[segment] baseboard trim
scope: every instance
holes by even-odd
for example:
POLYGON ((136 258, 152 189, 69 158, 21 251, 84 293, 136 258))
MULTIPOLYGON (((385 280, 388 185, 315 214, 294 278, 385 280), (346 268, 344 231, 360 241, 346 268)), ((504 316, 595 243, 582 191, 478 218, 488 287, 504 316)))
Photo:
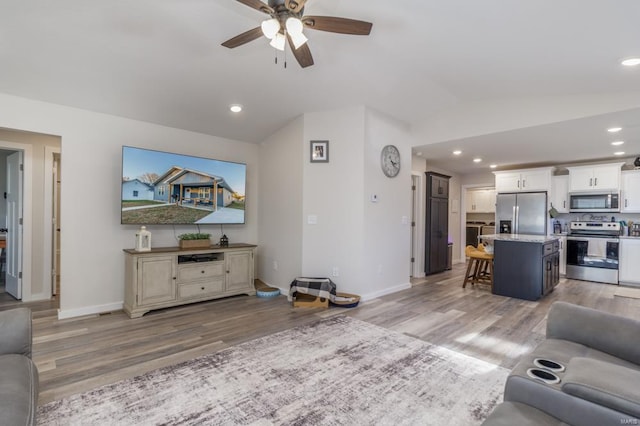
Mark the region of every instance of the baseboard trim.
POLYGON ((379 291, 361 295, 361 301, 365 302, 369 300, 375 299, 386 295, 398 292, 404 290, 412 288, 411 282, 409 282, 402 284, 392 287, 383 289, 379 291))
MULTIPOLYGON (((410 282, 402 284, 375 292, 369 293, 361 296, 361 301, 363 302, 394 293, 404 290, 412 288, 412 286, 410 282)), ((283 296, 287 296, 289 293, 289 288, 283 288, 275 286, 262 280, 267 286, 278 288, 283 296)))
POLYGON ((123 309, 123 302, 117 302, 115 303, 100 305, 89 306, 81 308, 64 310, 60 309, 58 311, 58 320, 73 318, 82 316, 93 315, 108 312, 117 311, 123 309))

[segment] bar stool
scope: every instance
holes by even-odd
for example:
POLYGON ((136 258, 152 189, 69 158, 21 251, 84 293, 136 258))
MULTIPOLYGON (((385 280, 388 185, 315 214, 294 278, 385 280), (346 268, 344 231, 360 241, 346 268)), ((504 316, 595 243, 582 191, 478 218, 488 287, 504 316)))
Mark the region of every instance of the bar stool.
POLYGON ((472 285, 477 284, 488 284, 492 290, 493 284, 493 254, 486 253, 482 244, 479 244, 478 248, 471 245, 468 245, 465 249, 465 254, 469 259, 469 261, 462 288, 465 288, 468 282, 472 285))

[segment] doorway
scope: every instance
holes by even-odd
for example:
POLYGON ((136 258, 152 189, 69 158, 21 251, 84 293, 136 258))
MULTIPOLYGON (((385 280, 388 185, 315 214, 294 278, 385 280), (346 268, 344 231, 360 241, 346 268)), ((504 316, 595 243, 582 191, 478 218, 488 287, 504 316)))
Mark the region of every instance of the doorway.
POLYGON ((420 278, 425 277, 424 266, 424 216, 423 175, 412 172, 411 179, 411 203, 410 254, 410 278, 420 278))
POLYGON ((1 244, 0 265, 0 287, 2 291, 1 298, 7 301, 23 299, 24 269, 25 262, 23 258, 23 252, 25 225, 30 218, 24 216, 25 192, 25 149, 11 149, 20 147, 15 144, 0 142, 0 176, 0 191, 2 195, 0 202, 0 240, 1 244))
MULTIPOLYGON (((52 194, 51 185, 45 185, 45 178, 52 175, 50 165, 45 164, 45 151, 51 147, 59 152, 61 148, 61 138, 58 136, 11 129, 0 128, 0 151, 22 152, 21 168, 22 174, 22 205, 21 214, 16 215, 21 231, 22 250, 17 250, 15 260, 19 255, 22 261, 16 261, 15 269, 21 288, 21 301, 26 302, 51 299, 51 270, 52 234, 46 230, 51 228, 51 217, 46 214, 47 210, 46 197, 52 194)), ((0 190, 0 205, 6 209, 7 204, 4 195, 6 186, 5 177, 0 190)), ((0 176, 5 176, 7 171, 6 162, 0 158, 0 176)), ((7 236, 8 241, 12 234, 16 237, 21 233, 16 230, 8 229, 7 236)), ((0 214, 0 220, 6 223, 7 213, 5 209, 0 214)), ((14 297, 4 293, 2 294, 14 301, 14 297)))

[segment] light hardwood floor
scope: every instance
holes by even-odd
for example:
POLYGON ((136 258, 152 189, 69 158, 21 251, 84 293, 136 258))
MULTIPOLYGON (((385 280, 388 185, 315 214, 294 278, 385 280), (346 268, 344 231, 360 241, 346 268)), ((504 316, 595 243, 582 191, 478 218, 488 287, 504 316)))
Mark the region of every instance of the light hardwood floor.
MULTIPOLYGON (((510 368, 515 364, 520 356, 529 351, 543 339, 548 308, 553 301, 562 300, 640 319, 640 299, 614 296, 619 286, 563 279, 555 291, 541 301, 531 302, 492 295, 485 286, 461 288, 465 266, 457 263, 451 271, 415 280, 413 288, 364 303, 353 309, 292 308, 284 296, 271 299, 242 296, 150 312, 141 318, 131 320, 121 311, 77 319, 57 320, 57 300, 25 304, 32 308, 34 320, 34 359, 40 371, 40 404, 167 365, 186 360, 258 337, 315 321, 322 317, 343 314, 510 368)), ((0 311, 23 305, 7 295, 0 295, 0 311)))

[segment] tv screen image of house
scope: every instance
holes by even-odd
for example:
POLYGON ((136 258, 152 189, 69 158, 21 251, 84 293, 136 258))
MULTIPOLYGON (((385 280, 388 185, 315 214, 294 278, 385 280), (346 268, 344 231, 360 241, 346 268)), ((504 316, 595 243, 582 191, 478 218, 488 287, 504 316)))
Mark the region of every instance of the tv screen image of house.
POLYGON ((122 146, 121 224, 245 224, 245 204, 246 164, 132 147, 122 146))

